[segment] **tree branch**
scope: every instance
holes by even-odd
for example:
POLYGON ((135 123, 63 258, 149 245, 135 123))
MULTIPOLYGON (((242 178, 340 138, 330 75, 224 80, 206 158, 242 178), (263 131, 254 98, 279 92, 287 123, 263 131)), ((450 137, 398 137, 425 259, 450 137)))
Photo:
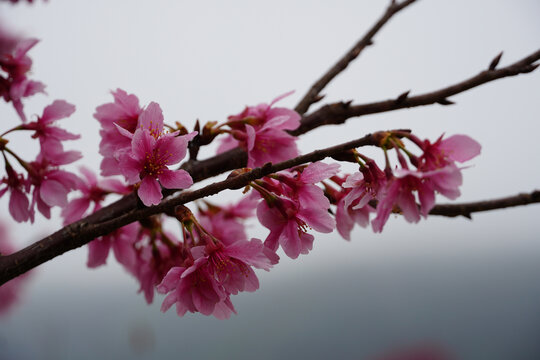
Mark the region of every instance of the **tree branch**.
POLYGON ((300 127, 290 133, 295 136, 303 134, 320 126, 327 125, 335 125, 344 123, 347 119, 364 115, 391 111, 401 109, 434 104, 437 103, 444 105, 454 104, 447 98, 492 81, 503 78, 531 72, 535 70, 540 64, 533 64, 540 59, 540 50, 537 51, 522 59, 505 67, 498 69, 495 68, 498 62, 492 61, 487 70, 482 71, 476 75, 468 79, 447 87, 420 95, 409 97, 409 91, 405 92, 396 98, 378 102, 356 105, 351 105, 351 102, 340 102, 326 105, 314 112, 302 118, 300 127))
POLYGON ((356 59, 365 48, 373 44, 372 39, 381 28, 397 13, 404 8, 416 1, 417 0, 408 0, 398 3, 394 0, 392 0, 385 12, 381 17, 357 43, 334 65, 318 80, 314 83, 310 89, 300 101, 295 109, 302 116, 309 108, 313 104, 322 99, 322 96, 319 96, 320 92, 339 74, 346 69, 351 62, 356 59))
POLYGON ((431 215, 439 215, 447 217, 452 217, 463 216, 472 219, 472 213, 476 212, 480 212, 511 207, 522 206, 540 202, 540 190, 535 190, 530 193, 522 193, 512 196, 497 199, 474 202, 458 204, 444 204, 436 205, 430 212, 431 215))
MULTIPOLYGON (((264 166, 219 182, 214 183, 199 189, 183 191, 176 195, 163 201, 159 205, 148 207, 134 207, 124 212, 117 212, 118 204, 114 203, 91 215, 81 220, 69 225, 49 236, 19 251, 7 256, 0 256, 0 285, 29 270, 68 251, 86 244, 97 237, 107 234, 129 223, 147 218, 152 215, 170 212, 177 206, 208 196, 216 194, 226 189, 239 189, 247 185, 254 180, 273 173, 309 162, 318 161, 330 156, 339 154, 349 149, 371 145, 377 145, 381 136, 376 133, 367 135, 362 138, 327 148, 319 150, 276 164, 267 163, 264 166), (117 216, 108 218, 99 214, 117 213, 117 216), (101 222, 96 221, 102 218, 108 219, 101 222)), ((136 195, 133 194, 124 198, 123 208, 127 208, 126 204, 136 195)))

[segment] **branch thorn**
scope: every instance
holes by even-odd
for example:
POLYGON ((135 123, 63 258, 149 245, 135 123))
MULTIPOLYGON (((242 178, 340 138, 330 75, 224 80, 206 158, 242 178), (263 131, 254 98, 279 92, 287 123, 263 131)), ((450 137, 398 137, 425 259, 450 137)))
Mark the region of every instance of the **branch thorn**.
POLYGON ((503 54, 503 51, 501 51, 491 62, 489 66, 488 70, 491 71, 495 70, 500 61, 503 54))

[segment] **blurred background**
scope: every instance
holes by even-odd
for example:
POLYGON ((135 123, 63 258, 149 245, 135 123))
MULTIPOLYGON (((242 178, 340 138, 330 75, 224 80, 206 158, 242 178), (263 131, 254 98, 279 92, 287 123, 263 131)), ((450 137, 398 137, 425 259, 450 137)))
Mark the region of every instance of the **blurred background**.
MULTIPOLYGON (((356 227, 350 243, 333 234, 317 234, 313 252, 294 261, 284 257, 270 273, 259 272, 261 290, 232 297, 239 314, 224 322, 193 313, 179 319, 174 312, 160 313, 160 296, 148 307, 135 282, 111 257, 107 266, 92 270, 85 267, 87 248, 71 251, 35 269, 18 305, 0 320, 0 359, 141 359, 174 356, 187 359, 274 359, 278 357, 369 359, 391 350, 427 346, 441 347, 460 359, 540 359, 540 205, 475 214, 472 220, 434 217, 413 226, 397 216, 390 219, 381 235, 356 227)), ((138 96, 142 105, 154 100, 163 107, 166 122, 180 121, 191 127, 196 121, 222 120, 249 105, 266 102, 292 89, 297 91, 279 104, 293 107, 313 82, 358 40, 383 12, 388 2, 379 0, 352 1, 182 1, 52 0, 31 5, 0 3, 0 22, 8 28, 42 40, 29 54, 34 61, 32 78, 46 83, 48 96, 32 96, 25 103, 26 114, 38 114, 55 99, 64 99, 77 106, 77 113, 60 125, 83 136, 81 140, 65 144, 86 154, 81 163, 98 171, 98 122, 92 117, 95 107, 113 99, 109 92, 118 87, 138 96)), ((536 0, 453 0, 423 0, 398 14, 375 38, 375 43, 325 90, 325 101, 351 100, 361 103, 392 98, 411 88, 411 96, 446 86, 485 70, 494 56, 504 49, 500 67, 517 60, 540 48, 540 3, 536 0)), ((499 80, 450 98, 458 104, 444 107, 437 105, 351 119, 344 126, 320 128, 300 138, 300 150, 306 152, 356 138, 372 131, 408 127, 421 137, 435 139, 441 134, 465 133, 482 143, 482 153, 465 172, 460 202, 507 196, 540 188, 538 136, 540 129, 540 71, 531 74, 499 80)), ((58 208, 53 221, 9 225, 12 239, 21 248, 60 228, 58 208)), ((1 103, 0 116, 6 130, 19 122, 11 104, 1 103)), ((25 137, 13 138, 14 147, 29 159, 38 151, 25 137)), ((6 196, 1 200, 0 213, 4 222, 10 221, 6 196)), ((268 231, 253 224, 249 235, 264 238, 268 231)), ((221 198, 233 200, 238 195, 230 191, 221 198)), ((200 157, 210 156, 215 148, 209 147, 200 157)))

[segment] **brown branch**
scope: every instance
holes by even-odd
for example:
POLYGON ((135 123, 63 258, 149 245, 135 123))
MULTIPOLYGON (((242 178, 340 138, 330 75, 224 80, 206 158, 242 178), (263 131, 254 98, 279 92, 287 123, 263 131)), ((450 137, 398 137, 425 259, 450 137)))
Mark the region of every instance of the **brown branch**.
POLYGON ((449 105, 453 103, 447 99, 452 96, 466 91, 492 81, 503 78, 531 72, 535 70, 540 64, 533 64, 540 59, 540 50, 539 50, 522 59, 505 67, 495 69, 499 55, 492 61, 487 69, 468 79, 447 87, 420 95, 409 97, 409 92, 405 92, 397 97, 393 99, 371 103, 356 105, 351 105, 351 102, 342 102, 325 105, 318 110, 302 118, 300 127, 290 133, 295 136, 303 134, 320 126, 327 125, 335 125, 344 123, 347 119, 364 115, 391 111, 406 108, 436 104, 449 105))
MULTIPOLYGON (((331 156, 339 154, 349 149, 371 145, 377 145, 380 138, 379 134, 375 133, 356 140, 319 150, 276 164, 267 163, 263 167, 254 169, 250 171, 204 187, 196 190, 184 191, 173 197, 166 199, 156 206, 148 207, 134 207, 122 213, 117 212, 116 203, 110 205, 99 212, 108 214, 108 208, 115 208, 110 212, 119 214, 99 223, 97 220, 104 217, 95 214, 69 225, 49 236, 15 253, 5 256, 0 256, 0 285, 29 270, 68 251, 86 244, 96 238, 135 221, 144 219, 156 214, 171 212, 176 206, 190 202, 197 199, 216 194, 226 189, 239 189, 247 185, 252 181, 275 172, 283 170, 309 162, 318 161, 331 156)), ((124 198, 131 199, 134 195, 124 198)))
POLYGON ((431 215, 439 215, 447 217, 453 217, 462 216, 472 219, 472 213, 506 208, 511 207, 522 206, 540 202, 540 190, 535 190, 530 193, 523 193, 508 197, 490 200, 466 203, 458 204, 444 204, 436 205, 430 212, 431 215))
POLYGON ((322 99, 322 96, 319 95, 322 90, 339 74, 346 69, 351 62, 356 59, 365 48, 373 44, 372 39, 381 28, 397 13, 404 8, 416 1, 417 0, 408 0, 398 3, 394 0, 392 0, 385 12, 381 17, 357 43, 334 65, 318 80, 314 83, 310 89, 300 101, 295 109, 299 114, 303 115, 309 108, 313 104, 322 99))

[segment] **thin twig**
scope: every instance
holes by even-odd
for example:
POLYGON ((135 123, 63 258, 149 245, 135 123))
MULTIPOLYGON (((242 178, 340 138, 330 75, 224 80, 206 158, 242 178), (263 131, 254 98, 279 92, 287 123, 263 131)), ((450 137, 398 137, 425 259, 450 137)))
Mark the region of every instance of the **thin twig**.
POLYGON ((447 217, 452 217, 463 216, 471 219, 472 213, 506 208, 511 207, 522 206, 540 202, 540 190, 535 190, 530 193, 523 193, 512 196, 497 199, 474 202, 458 204, 444 204, 436 205, 430 212, 431 215, 439 215, 447 217))
POLYGON ((300 101, 295 109, 299 114, 303 115, 309 108, 313 104, 322 99, 322 98, 319 94, 336 76, 346 69, 351 62, 356 59, 365 48, 373 43, 372 39, 381 28, 397 13, 404 8, 416 1, 417 0, 408 0, 401 2, 391 1, 385 12, 381 17, 357 43, 334 65, 318 80, 314 83, 310 89, 300 101))
POLYGON ((468 79, 444 88, 430 92, 415 96, 409 97, 409 92, 406 92, 392 99, 371 103, 356 105, 351 105, 351 102, 341 102, 325 105, 318 110, 302 118, 300 127, 290 132, 293 135, 297 136, 324 125, 335 125, 344 123, 347 119, 364 115, 391 111, 406 108, 436 104, 449 105, 454 103, 447 99, 451 96, 458 94, 492 81, 503 78, 531 72, 535 70, 540 64, 535 64, 540 58, 540 50, 539 50, 522 59, 505 67, 495 69, 492 62, 487 69, 468 79))

